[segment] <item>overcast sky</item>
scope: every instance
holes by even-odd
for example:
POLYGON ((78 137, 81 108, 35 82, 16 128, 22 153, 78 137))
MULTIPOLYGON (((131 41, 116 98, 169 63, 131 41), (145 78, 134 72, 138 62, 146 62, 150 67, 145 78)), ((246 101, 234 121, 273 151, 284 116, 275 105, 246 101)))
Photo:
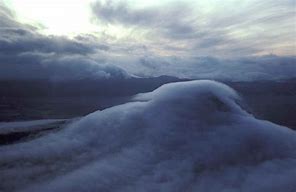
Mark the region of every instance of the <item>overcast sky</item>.
POLYGON ((21 62, 34 63, 42 63, 48 67, 49 63, 61 63, 66 59, 68 63, 79 60, 79 70, 84 63, 95 65, 100 64, 116 66, 135 73, 141 74, 153 73, 153 69, 163 68, 164 63, 174 63, 174 68, 166 69, 174 74, 184 76, 184 69, 190 71, 193 63, 201 60, 195 58, 213 58, 225 61, 244 58, 265 57, 269 55, 292 58, 287 69, 282 69, 289 72, 292 64, 295 60, 296 46, 295 36, 296 32, 296 0, 184 0, 180 1, 174 0, 128 0, 124 1, 106 0, 102 1, 86 0, 0 0, 0 51, 1 68, 4 64, 10 63, 9 70, 13 71, 16 64, 21 62), (139 63, 139 71, 133 69, 134 66, 127 63, 139 63), (183 72, 177 68, 183 64, 183 72))

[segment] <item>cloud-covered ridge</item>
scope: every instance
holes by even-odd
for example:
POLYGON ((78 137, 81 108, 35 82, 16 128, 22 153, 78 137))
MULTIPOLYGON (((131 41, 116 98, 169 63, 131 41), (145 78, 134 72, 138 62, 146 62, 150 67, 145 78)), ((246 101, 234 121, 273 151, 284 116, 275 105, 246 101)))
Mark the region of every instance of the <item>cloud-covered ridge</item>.
POLYGON ((264 121, 258 120, 246 112, 239 104, 239 98, 234 90, 222 84, 209 81, 194 81, 165 85, 150 93, 137 96, 134 102, 95 112, 70 125, 63 130, 39 138, 28 142, 7 146, 0 147, 1 183, 0 188, 9 191, 111 191, 170 191, 239 191, 282 191, 293 192, 296 188, 294 180, 296 173, 296 154, 295 150, 296 136, 295 131, 264 121))

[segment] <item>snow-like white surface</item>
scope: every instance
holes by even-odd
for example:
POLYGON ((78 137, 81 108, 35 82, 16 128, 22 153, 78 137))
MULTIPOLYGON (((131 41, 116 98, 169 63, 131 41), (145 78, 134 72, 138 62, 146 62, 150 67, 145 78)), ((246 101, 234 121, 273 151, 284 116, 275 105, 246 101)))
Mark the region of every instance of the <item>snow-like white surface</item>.
POLYGON ((294 131, 265 121, 258 120, 243 110, 240 105, 240 98, 231 88, 219 83, 208 81, 194 81, 190 82, 167 84, 152 92, 136 96, 133 102, 92 113, 59 132, 24 143, 0 147, 0 189, 6 191, 79 192, 100 191, 137 192, 152 191, 175 192, 186 191, 215 192, 219 191, 236 192, 266 192, 279 191, 292 192, 296 191, 296 135, 294 131))
POLYGON ((32 131, 39 130, 42 126, 51 124, 60 123, 61 123, 67 120, 68 119, 46 119, 42 120, 25 121, 11 122, 0 122, 0 134, 11 132, 17 132, 28 131, 32 131))

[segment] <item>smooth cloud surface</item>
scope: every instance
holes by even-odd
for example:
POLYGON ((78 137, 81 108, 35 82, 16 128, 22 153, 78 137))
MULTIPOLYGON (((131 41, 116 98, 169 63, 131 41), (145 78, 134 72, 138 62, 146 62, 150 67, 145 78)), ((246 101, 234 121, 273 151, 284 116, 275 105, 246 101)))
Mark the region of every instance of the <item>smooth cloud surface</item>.
POLYGON ((8 191, 119 191, 162 191, 166 192, 183 191, 202 191, 206 192, 215 191, 280 191, 293 192, 296 188, 294 180, 296 173, 296 153, 295 149, 296 135, 294 131, 265 121, 258 120, 246 112, 240 105, 240 99, 234 90, 222 84, 209 81, 194 81, 181 83, 167 84, 150 93, 138 95, 134 98, 135 102, 129 103, 93 113, 70 125, 64 129, 32 141, 0 147, 1 181, 0 189, 8 191))

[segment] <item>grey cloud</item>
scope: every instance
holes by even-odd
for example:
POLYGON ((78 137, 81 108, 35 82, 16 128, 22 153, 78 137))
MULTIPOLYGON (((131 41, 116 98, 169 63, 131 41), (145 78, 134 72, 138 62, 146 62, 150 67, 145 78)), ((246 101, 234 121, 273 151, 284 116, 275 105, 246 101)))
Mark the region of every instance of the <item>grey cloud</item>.
POLYGON ((10 13, 8 9, 1 5, 0 10, 0 20, 2 25, 0 27, 0 79, 46 79, 55 80, 70 79, 93 78, 123 78, 128 77, 127 73, 118 67, 106 64, 103 53, 109 50, 109 46, 103 43, 99 43, 95 36, 89 35, 81 35, 72 39, 61 36, 46 36, 38 33, 34 27, 22 24, 15 21, 12 13, 10 13), (96 54, 96 59, 90 56, 96 54))
MULTIPOLYGON (((174 44, 178 42, 185 42, 187 50, 187 54, 193 51, 198 51, 203 54, 214 53, 220 54, 220 52, 227 52, 225 46, 237 45, 237 42, 231 38, 226 30, 217 30, 215 26, 208 26, 211 24, 206 24, 206 26, 199 26, 199 19, 195 16, 193 11, 189 4, 183 3, 174 4, 160 7, 156 7, 137 9, 133 9, 125 3, 116 3, 110 0, 105 3, 98 1, 92 5, 92 10, 98 20, 107 23, 122 25, 129 27, 143 28, 148 31, 147 34, 147 39, 155 39, 151 41, 157 41, 157 47, 162 46, 158 39, 166 39, 165 47, 161 47, 165 50, 167 46, 173 49, 178 49, 178 44, 169 46, 166 44, 174 44), (223 44, 223 50, 218 49, 223 44), (215 50, 217 51, 212 52, 208 49, 215 50)), ((244 54, 251 52, 252 54, 256 51, 250 47, 243 51, 244 54)), ((231 48, 227 51, 231 52, 231 48)))
POLYGON ((129 74, 120 68, 106 63, 103 59, 99 60, 97 59, 95 60, 85 56, 81 55, 74 55, 64 54, 60 55, 53 53, 24 53, 18 56, 10 57, 6 57, 0 56, 0 79, 40 79, 57 81, 62 80, 92 79, 127 78, 129 77, 129 74))
POLYGON ((76 56, 71 56, 53 57, 43 61, 42 65, 45 70, 45 72, 49 74, 51 80, 76 79, 99 79, 103 78, 107 79, 112 78, 125 78, 129 75, 123 70, 118 67, 101 63, 100 64, 96 61, 92 59, 78 55, 76 56))
MULTIPOLYGON (((248 37, 244 39, 234 39, 227 28, 215 28, 212 23, 206 23, 203 28, 198 28, 198 21, 189 22, 191 17, 181 17, 192 12, 176 9, 172 7, 164 10, 160 8, 147 8, 143 10, 134 10, 123 4, 114 4, 110 0, 109 4, 95 3, 93 9, 100 5, 100 9, 106 9, 104 16, 106 22, 117 23, 138 27, 151 28, 151 31, 147 33, 151 41, 138 42, 132 39, 124 40, 119 39, 112 42, 102 39, 90 34, 80 35, 72 39, 58 36, 45 36, 37 33, 34 27, 20 24, 14 20, 12 15, 0 9, 0 22, 7 24, 0 27, 0 78, 51 78, 55 79, 66 78, 72 78, 101 77, 105 78, 114 77, 122 78, 129 75, 124 71, 141 76, 151 76, 168 75, 186 78, 205 78, 237 80, 277 79, 296 78, 295 57, 279 57, 275 56, 261 57, 249 57, 265 50, 263 46, 276 47, 279 39, 284 38, 283 44, 293 38, 289 31, 275 39, 277 33, 271 34, 266 38, 259 39, 248 37), (170 51, 171 56, 164 56, 160 53, 170 51), (143 11, 145 16, 152 14, 149 18, 139 16, 143 11), (128 13, 126 17, 119 18, 124 12, 128 13), (161 37, 152 38, 159 33, 161 37), (235 59, 244 57, 250 59, 235 59), (213 57, 203 57, 209 55, 213 57)), ((289 44, 292 52, 293 45, 289 44)), ((290 48, 282 46, 286 49, 290 48)))
POLYGON ((295 54, 296 44, 293 44, 296 28, 293 19, 296 15, 295 8, 295 1, 288 0, 280 1, 274 1, 268 0, 260 1, 254 0, 235 3, 234 1, 225 1, 225 3, 213 3, 212 7, 215 12, 204 15, 202 8, 198 7, 198 2, 190 2, 197 4, 192 5, 187 1, 177 3, 173 2, 169 4, 156 7, 134 8, 122 1, 114 1, 110 0, 103 3, 99 0, 92 5, 92 10, 98 22, 115 25, 119 25, 137 30, 146 30, 146 39, 151 43, 146 47, 152 46, 156 42, 160 48, 167 52, 166 46, 176 50, 182 43, 184 52, 188 55, 193 55, 198 54, 202 56, 213 55, 215 56, 230 57, 238 54, 242 56, 248 56, 273 53, 281 54, 281 50, 287 55, 291 55, 295 54))
POLYGON ((65 37, 51 36, 44 36, 34 32, 19 28, 0 28, 1 32, 0 39, 0 52, 4 54, 15 54, 21 52, 30 52, 34 51, 51 53, 49 52, 64 53, 79 53, 83 54, 92 53, 96 49, 101 47, 83 43, 79 41, 71 40, 65 37))
POLYGON ((12 19, 14 16, 13 12, 6 7, 1 1, 0 4, 0 25, 1 27, 5 27, 16 26, 17 24, 17 22, 16 22, 12 19))
POLYGON ((236 6, 229 6, 221 4, 217 4, 213 7, 215 8, 223 10, 211 15, 206 19, 210 27, 216 26, 218 28, 227 29, 235 27, 239 27, 256 25, 261 24, 273 24, 276 22, 286 20, 290 20, 292 15, 295 14, 294 6, 292 2, 287 0, 281 1, 263 0, 265 1, 250 0, 252 1, 245 1, 241 3, 237 3, 236 6))
POLYGON ((97 43, 92 42, 94 41, 88 40, 92 37, 89 35, 80 35, 73 39, 67 37, 50 35, 52 36, 47 36, 40 34, 36 31, 36 27, 28 25, 22 24, 16 21, 12 12, 7 8, 4 5, 0 4, 0 53, 5 54, 12 54, 16 55, 25 52, 59 53, 60 54, 64 53, 75 54, 87 54, 95 52, 97 50, 108 50, 108 46, 103 44, 97 43))
POLYGON ((154 24, 155 20, 158 16, 158 12, 152 9, 132 10, 128 7, 128 5, 122 2, 118 4, 114 3, 114 1, 108 1, 104 4, 98 1, 98 2, 94 3, 92 7, 93 11, 96 15, 96 16, 104 21, 112 23, 122 23, 134 25, 150 25, 154 24))
POLYGON ((130 72, 139 76, 159 76, 164 75, 173 76, 181 78, 198 79, 209 79, 233 81, 246 81, 269 80, 281 80, 293 78, 296 78, 296 56, 283 56, 267 55, 269 56, 253 57, 242 57, 227 59, 223 59, 215 57, 168 57, 150 56, 140 57, 134 60, 128 60, 127 64, 123 61, 127 58, 122 58, 118 61, 118 65, 130 72))
POLYGON ((112 0, 109 0, 104 3, 98 1, 92 4, 92 10, 97 19, 98 20, 106 23, 119 24, 125 25, 131 27, 139 27, 148 28, 152 30, 156 30, 165 34, 175 36, 175 37, 189 35, 195 31, 194 27, 187 18, 191 14, 187 14, 191 11, 190 7, 185 4, 181 4, 169 6, 146 8, 136 9, 132 9, 128 4, 122 1, 118 3, 112 0))

